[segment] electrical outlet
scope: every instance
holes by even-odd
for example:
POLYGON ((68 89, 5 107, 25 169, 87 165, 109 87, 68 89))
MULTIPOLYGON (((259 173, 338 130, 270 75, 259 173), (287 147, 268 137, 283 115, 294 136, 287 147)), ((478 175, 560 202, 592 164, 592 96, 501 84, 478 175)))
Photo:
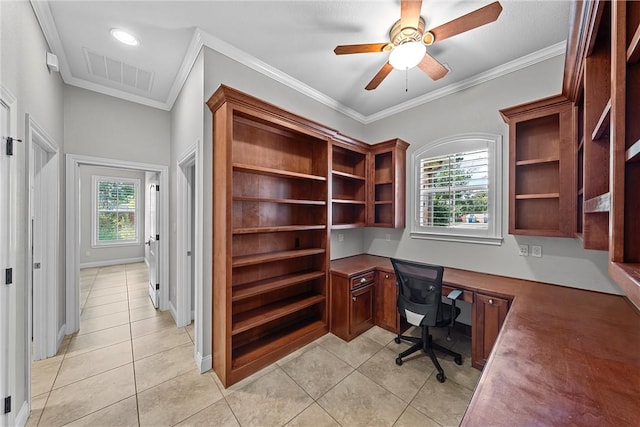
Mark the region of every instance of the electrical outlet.
POLYGON ((519 245, 519 255, 522 256, 528 256, 529 254, 529 249, 528 245, 524 244, 520 244, 522 245, 519 245))
POLYGON ((542 257, 542 246, 536 245, 532 245, 531 248, 531 255, 534 257, 542 257))
POLYGON ((339 235, 338 233, 338 242, 344 242, 344 234, 340 233, 339 235))

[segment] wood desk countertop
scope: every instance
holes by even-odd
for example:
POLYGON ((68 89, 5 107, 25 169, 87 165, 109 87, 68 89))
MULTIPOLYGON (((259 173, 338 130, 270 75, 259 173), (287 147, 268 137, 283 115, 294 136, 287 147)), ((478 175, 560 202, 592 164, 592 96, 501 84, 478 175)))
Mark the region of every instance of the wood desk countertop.
MULTIPOLYGON (((503 326, 462 421, 461 426, 565 425, 586 426, 640 426, 640 314, 625 297, 537 282, 451 268, 445 268, 443 283, 480 292, 514 297, 503 326)), ((374 268, 393 272, 389 258, 370 255, 359 255, 331 261, 331 271, 348 277, 374 268)))

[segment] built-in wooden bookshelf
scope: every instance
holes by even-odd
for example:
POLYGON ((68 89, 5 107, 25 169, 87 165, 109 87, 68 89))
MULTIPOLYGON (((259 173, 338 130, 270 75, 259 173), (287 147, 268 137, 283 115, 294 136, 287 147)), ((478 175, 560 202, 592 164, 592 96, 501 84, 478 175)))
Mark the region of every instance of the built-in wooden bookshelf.
POLYGON ((502 118, 509 124, 510 170, 510 196, 509 233, 516 234, 567 237, 574 237, 576 229, 575 202, 576 175, 575 162, 576 114, 571 102, 561 95, 501 110, 502 118))
POLYGON ((337 135, 333 140, 332 149, 332 229, 356 228, 366 226, 367 220, 367 183, 369 148, 366 144, 337 135))
POLYGON ((399 139, 394 139, 373 145, 371 149, 370 166, 369 203, 368 225, 376 227, 403 228, 405 224, 406 164, 406 151, 409 144, 399 139))
POLYGON ((640 165, 638 161, 640 149, 640 72, 638 61, 640 57, 640 1, 606 1, 578 2, 574 11, 573 23, 566 56, 563 93, 578 105, 584 99, 583 121, 584 141, 583 164, 583 244, 585 248, 609 250, 609 273, 636 306, 640 308, 640 185, 640 165))
POLYGON ((213 113, 214 127, 213 150, 214 159, 213 230, 213 368, 225 386, 232 384, 328 331, 327 286, 329 259, 328 233, 329 223, 329 157, 331 153, 330 131, 319 125, 222 85, 207 102, 213 113))

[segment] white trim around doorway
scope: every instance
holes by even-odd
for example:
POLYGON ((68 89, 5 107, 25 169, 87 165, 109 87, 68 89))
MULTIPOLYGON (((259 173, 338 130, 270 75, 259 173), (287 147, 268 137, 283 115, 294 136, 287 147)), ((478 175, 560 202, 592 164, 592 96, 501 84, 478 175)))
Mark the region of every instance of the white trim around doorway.
POLYGON ((154 172, 159 173, 160 195, 160 262, 160 310, 169 310, 169 244, 169 170, 168 166, 71 154, 66 154, 66 271, 67 275, 66 292, 67 297, 66 306, 66 318, 67 334, 77 331, 80 325, 80 297, 79 292, 80 246, 80 232, 79 165, 89 165, 154 172))

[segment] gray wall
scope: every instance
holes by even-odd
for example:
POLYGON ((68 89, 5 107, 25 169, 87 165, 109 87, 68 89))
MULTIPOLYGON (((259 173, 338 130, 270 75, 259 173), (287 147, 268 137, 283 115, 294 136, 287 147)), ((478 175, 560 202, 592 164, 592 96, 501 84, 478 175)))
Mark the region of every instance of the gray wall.
MULTIPOLYGON (((62 152, 63 138, 63 83, 58 73, 49 73, 45 62, 47 46, 31 7, 26 0, 12 2, 0 1, 0 81, 17 99, 17 125, 13 136, 25 140, 25 113, 29 113, 34 120, 52 137, 62 152)), ((16 415, 22 408, 26 401, 26 378, 27 364, 30 359, 29 344, 26 340, 27 321, 26 300, 28 266, 26 258, 27 242, 24 236, 28 235, 27 169, 25 165, 25 143, 17 143, 15 150, 16 184, 17 194, 14 213, 16 220, 16 247, 17 251, 14 268, 14 286, 18 303, 16 312, 17 320, 15 331, 16 337, 16 347, 12 349, 16 363, 12 368, 16 378, 16 388, 13 395, 12 404, 16 415)), ((65 325, 64 277, 64 257, 60 256, 59 267, 58 329, 65 325)), ((64 215, 62 211, 64 204, 64 190, 61 182, 60 227, 60 240, 59 253, 64 254, 64 215)), ((61 176, 63 156, 59 155, 61 176)))
POLYGON ((517 236, 507 234, 508 228, 508 128, 498 113, 499 109, 561 93, 564 57, 560 56, 415 108, 368 125, 366 131, 368 140, 383 140, 398 136, 411 144, 407 156, 407 201, 411 200, 412 184, 411 156, 427 143, 444 137, 471 132, 484 132, 503 135, 503 192, 502 203, 504 243, 500 246, 494 246, 415 239, 410 238, 411 206, 407 206, 407 229, 401 230, 366 229, 364 236, 364 250, 369 253, 430 262, 458 268, 528 279, 611 293, 620 293, 619 289, 609 278, 607 272, 607 252, 583 250, 578 239, 517 236), (518 244, 542 245, 543 258, 523 257, 518 255, 518 244), (391 240, 386 242, 386 234, 390 234, 391 240))
MULTIPOLYGON (((176 222, 177 212, 177 174, 182 172, 177 169, 177 163, 182 155, 195 144, 199 141, 201 145, 211 143, 210 138, 205 139, 203 135, 205 110, 208 110, 204 102, 204 59, 202 50, 197 58, 183 87, 172 109, 171 114, 170 181, 170 217, 171 223, 170 230, 171 238, 174 243, 170 245, 170 279, 169 298, 172 305, 176 306, 177 280, 177 261, 176 232, 177 226, 176 222)), ((204 264, 209 265, 210 261, 204 264)))
POLYGON ((81 268, 113 264, 113 261, 136 259, 140 261, 145 257, 144 246, 145 237, 144 232, 145 210, 145 172, 84 165, 80 165, 80 180, 80 260, 81 268), (138 202, 140 206, 136 220, 140 222, 138 230, 140 242, 136 245, 132 245, 108 247, 92 247, 93 218, 93 178, 95 176, 134 178, 139 180, 139 189, 138 202))
POLYGON ((64 92, 64 122, 65 152, 70 153, 104 158, 148 163, 168 166, 170 161, 170 116, 169 112, 126 101, 72 86, 66 86, 64 92))

